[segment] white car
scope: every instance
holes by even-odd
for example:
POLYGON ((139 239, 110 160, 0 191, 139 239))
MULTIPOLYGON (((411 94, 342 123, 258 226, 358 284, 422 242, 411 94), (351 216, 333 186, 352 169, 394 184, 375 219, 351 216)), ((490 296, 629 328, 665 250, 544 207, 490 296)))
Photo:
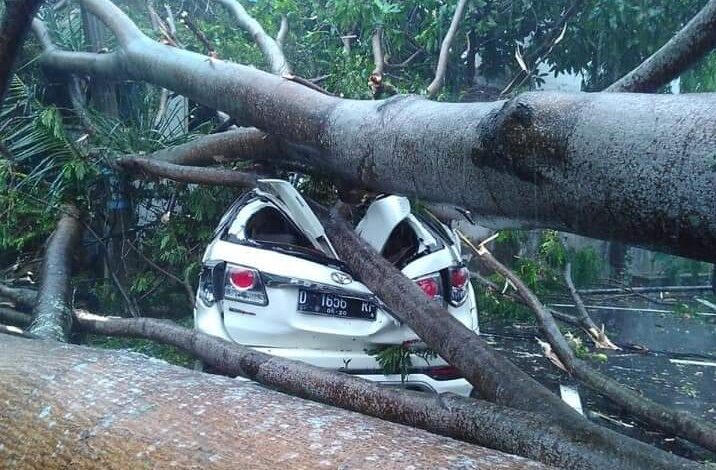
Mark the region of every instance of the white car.
MULTIPOLYGON (((392 315, 381 301, 363 284, 356 279, 336 254, 320 223, 298 191, 288 182, 281 180, 260 180, 256 189, 240 197, 222 218, 205 253, 194 313, 195 329, 242 344, 263 352, 349 373, 384 384, 418 390, 469 395, 473 387, 439 357, 412 356, 408 375, 385 374, 372 351, 385 346, 418 341, 416 334, 392 315)), ((359 235, 418 284, 426 294, 446 307, 448 311, 471 330, 478 331, 477 307, 468 271, 462 263, 460 246, 454 233, 438 221, 412 213, 408 199, 396 196, 382 196, 373 202, 355 229, 359 235)))

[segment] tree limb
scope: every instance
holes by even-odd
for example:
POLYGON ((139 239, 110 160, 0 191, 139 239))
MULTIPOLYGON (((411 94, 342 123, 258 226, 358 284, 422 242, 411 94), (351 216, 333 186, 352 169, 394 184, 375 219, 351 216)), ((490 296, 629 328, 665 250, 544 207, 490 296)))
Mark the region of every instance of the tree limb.
POLYGON ((32 320, 32 315, 10 308, 4 307, 0 307, 0 324, 7 324, 23 328, 27 327, 31 324, 32 320))
POLYGON ((716 47, 716 0, 709 0, 705 6, 679 31, 665 44, 636 68, 607 88, 606 92, 629 92, 652 93, 679 76, 716 47))
POLYGON ((564 279, 570 293, 575 303, 575 308, 577 313, 576 318, 581 326, 587 333, 597 347, 607 349, 616 350, 620 349, 609 340, 603 329, 598 328, 589 315, 577 290, 572 279, 571 270, 571 262, 566 262, 564 270, 564 279))
POLYGON ((256 180, 261 177, 256 174, 224 169, 177 165, 172 163, 139 157, 121 157, 116 160, 115 164, 124 170, 132 173, 143 172, 155 176, 169 179, 180 182, 213 185, 236 186, 250 189, 256 185, 256 180))
POLYGON ((35 306, 37 293, 34 289, 31 289, 19 287, 13 287, 0 283, 0 297, 4 297, 13 301, 17 307, 30 309, 35 306))
MULTIPOLYGON (((339 372, 315 367, 301 362, 268 355, 237 344, 196 331, 189 330, 165 321, 146 318, 136 319, 123 319, 100 317, 79 311, 75 313, 79 326, 85 331, 105 335, 144 338, 176 346, 196 356, 206 363, 230 375, 240 375, 285 393, 418 428, 470 442, 493 446, 504 451, 525 455, 559 467, 580 468, 597 468, 610 462, 610 456, 596 453, 589 442, 571 439, 569 432, 555 427, 546 427, 532 414, 499 406, 480 400, 470 400, 449 394, 441 394, 439 398, 429 394, 408 392, 382 387, 377 384, 339 372)), ((672 464, 689 465, 686 461, 679 459, 669 459, 672 464)))
POLYGON ((427 92, 429 97, 435 97, 443 87, 445 79, 450 51, 451 46, 465 12, 467 4, 469 0, 458 0, 455 12, 448 30, 442 42, 434 79, 427 87, 427 92))
POLYGON ((29 332, 43 338, 67 342, 72 324, 71 299, 71 267, 73 254, 82 234, 82 225, 79 220, 79 210, 71 205, 66 205, 62 208, 60 217, 55 230, 49 239, 43 259, 43 263, 36 304, 34 310, 34 320, 29 332))
POLYGON ((286 74, 292 74, 291 69, 278 42, 266 33, 264 29, 244 8, 237 0, 215 0, 226 8, 235 18, 240 27, 249 33, 257 44, 259 48, 268 62, 272 73, 280 76, 286 74))
POLYGON ((500 263, 482 244, 476 251, 484 264, 510 281, 528 306, 533 310, 544 335, 561 362, 573 376, 585 384, 608 398, 633 416, 656 428, 682 437, 712 451, 716 450, 716 426, 682 410, 674 410, 644 397, 592 368, 585 362, 576 357, 555 322, 550 312, 530 289, 508 268, 500 263))
POLYGON ((553 394, 489 346, 485 340, 466 327, 437 303, 426 297, 420 288, 352 231, 335 208, 329 216, 316 207, 330 240, 340 257, 363 283, 385 303, 393 316, 410 327, 430 347, 449 363, 460 370, 464 376, 477 390, 482 398, 503 405, 540 414, 546 428, 569 429, 570 440, 591 442, 612 461, 612 465, 633 466, 667 466, 667 454, 653 454, 653 448, 591 423, 553 394), (648 465, 643 459, 657 459, 648 465))
POLYGON ((30 28, 34 16, 43 2, 43 0, 6 0, 4 11, 0 25, 0 105, 2 105, 8 87, 11 80, 16 57, 25 39, 25 37, 30 28))
POLYGON ((279 30, 276 37, 276 43, 282 51, 289 32, 289 23, 287 15, 283 14, 281 17, 281 21, 280 25, 279 30))

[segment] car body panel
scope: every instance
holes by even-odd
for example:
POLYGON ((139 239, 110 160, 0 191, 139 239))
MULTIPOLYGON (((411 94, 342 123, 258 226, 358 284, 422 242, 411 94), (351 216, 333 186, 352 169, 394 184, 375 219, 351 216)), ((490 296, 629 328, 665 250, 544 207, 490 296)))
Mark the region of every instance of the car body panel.
MULTIPOLYGON (((222 261, 228 266, 246 267, 260 273, 261 283, 268 299, 268 305, 257 305, 223 297, 211 303, 198 296, 195 312, 195 324, 197 329, 271 354, 304 361, 317 366, 339 369, 390 385, 401 382, 400 376, 384 376, 375 357, 366 352, 377 347, 418 341, 417 335, 393 316, 382 302, 359 280, 354 279, 338 259, 318 220, 300 195, 289 183, 278 180, 261 181, 258 189, 232 206, 227 217, 223 217, 215 238, 207 247, 203 259, 205 266, 222 261), (370 301, 377 305, 374 319, 351 318, 302 312, 298 308, 299 289, 307 289, 370 301), (310 248, 297 242, 290 236, 285 241, 259 242, 249 237, 252 216, 267 208, 274 209, 298 228, 312 244, 310 248)), ((396 226, 404 221, 413 229, 419 241, 418 253, 401 270, 414 280, 433 273, 447 273, 448 268, 460 265, 459 246, 431 228, 424 226, 420 219, 411 213, 408 199, 393 196, 380 198, 370 206, 359 226, 359 234, 377 249, 382 249, 396 226)), ((410 373, 407 379, 415 388, 442 392, 447 390, 466 395, 471 387, 462 379, 436 380, 422 373, 410 373)), ((453 316, 470 329, 478 331, 477 312, 473 287, 468 284, 466 300, 456 307, 443 300, 439 300, 453 316)), ((415 356, 412 365, 444 366, 445 362, 439 357, 426 361, 415 356)), ((455 235, 443 225, 443 230, 450 238, 455 235)))

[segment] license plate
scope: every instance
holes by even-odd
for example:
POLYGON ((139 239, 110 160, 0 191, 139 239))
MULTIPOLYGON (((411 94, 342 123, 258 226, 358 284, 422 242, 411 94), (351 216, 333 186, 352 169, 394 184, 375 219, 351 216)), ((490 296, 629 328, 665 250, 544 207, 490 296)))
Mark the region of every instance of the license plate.
POLYGON ((325 315, 347 318, 354 318, 372 320, 376 319, 376 305, 372 302, 356 298, 333 294, 302 289, 299 288, 297 309, 299 312, 312 314, 325 315))

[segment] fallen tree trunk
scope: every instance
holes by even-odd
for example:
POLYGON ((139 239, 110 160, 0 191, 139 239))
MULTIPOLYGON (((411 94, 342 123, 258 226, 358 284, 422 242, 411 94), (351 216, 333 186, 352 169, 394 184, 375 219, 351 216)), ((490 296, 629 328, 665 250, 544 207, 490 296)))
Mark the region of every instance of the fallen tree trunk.
POLYGON ((539 414, 543 420, 543 426, 556 427, 564 430, 573 442, 588 442, 597 452, 610 455, 609 460, 625 467, 685 465, 683 462, 668 462, 673 457, 645 444, 614 432, 590 422, 505 358, 495 351, 480 337, 463 325, 437 303, 427 298, 416 284, 380 255, 348 227, 335 208, 330 215, 322 214, 323 222, 327 234, 340 257, 362 281, 387 305, 394 316, 415 331, 420 338, 449 363, 460 370, 465 378, 478 390, 480 397, 498 404, 539 414))
MULTIPOLYGON (((593 442, 573 438, 569 431, 556 426, 545 425, 543 419, 531 413, 500 406, 481 400, 467 399, 450 394, 437 395, 402 391, 383 387, 374 383, 338 372, 315 367, 301 362, 268 355, 240 345, 156 319, 124 319, 100 317, 82 312, 76 312, 77 323, 83 331, 105 335, 144 338, 179 347, 225 373, 249 378, 272 388, 289 394, 430 431, 439 434, 525 456, 559 467, 574 468, 602 468, 615 462, 625 462, 612 450, 595 449, 593 442)), ((687 465, 686 461, 676 459, 668 463, 687 465)))
POLYGON ((360 186, 457 204, 473 211, 487 224, 490 218, 508 219, 523 226, 547 227, 659 249, 702 260, 716 261, 716 180, 711 156, 716 142, 716 95, 652 95, 601 93, 525 93, 507 102, 451 104, 431 102, 418 97, 400 96, 381 101, 357 101, 328 96, 301 84, 250 68, 166 46, 150 40, 115 6, 105 0, 84 0, 84 4, 116 33, 120 50, 105 55, 47 50, 40 61, 55 72, 78 73, 107 78, 143 80, 188 96, 207 106, 226 111, 243 124, 253 125, 291 143, 304 161, 360 186), (661 190, 676 187, 679 191, 661 190))
POLYGON ((485 247, 481 246, 478 250, 481 262, 509 280, 526 303, 534 312, 543 333, 561 362, 574 377, 608 398, 631 415, 658 429, 680 436, 709 450, 716 451, 716 426, 687 412, 670 408, 655 402, 626 387, 591 367, 584 361, 577 358, 557 326, 550 312, 527 286, 511 271, 497 260, 485 247))
POLYGON ((465 461, 489 468, 546 468, 540 464, 507 454, 282 394, 249 382, 202 374, 131 353, 103 351, 49 341, 31 340, 0 334, 0 374, 3 378, 0 396, 3 406, 0 416, 0 434, 2 438, 1 467, 22 469, 101 468, 252 468, 271 469, 281 467, 306 468, 379 466, 383 468, 404 468, 408 466, 462 468, 465 461))
POLYGON ((48 241, 43 260, 41 275, 34 313, 34 321, 28 332, 43 338, 66 342, 70 334, 72 322, 72 314, 70 298, 71 290, 71 267, 74 250, 81 237, 82 226, 79 220, 79 211, 75 206, 66 205, 61 208, 61 214, 55 230, 48 241))

